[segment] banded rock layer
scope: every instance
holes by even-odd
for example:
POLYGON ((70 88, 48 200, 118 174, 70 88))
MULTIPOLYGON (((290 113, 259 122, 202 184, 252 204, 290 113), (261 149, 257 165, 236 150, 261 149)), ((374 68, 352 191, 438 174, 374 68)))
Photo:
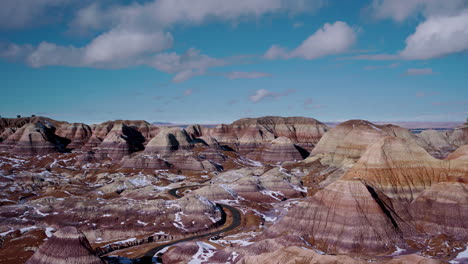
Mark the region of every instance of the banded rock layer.
POLYGON ((264 162, 269 162, 274 163, 278 162, 291 161, 302 160, 306 157, 308 152, 300 147, 295 145, 289 138, 281 136, 275 139, 261 147, 250 153, 246 156, 252 159, 264 162))
POLYGON ((399 138, 389 136, 381 138, 365 150, 359 160, 345 175, 294 208, 278 223, 272 226, 267 232, 276 236, 288 232, 302 236, 322 250, 329 253, 345 253, 374 254, 389 253, 397 247, 403 248, 405 239, 443 232, 462 240, 468 240, 467 229, 464 219, 468 216, 466 196, 466 183, 468 179, 468 167, 466 161, 461 160, 451 161, 438 160, 432 157, 423 149, 414 142, 399 138), (430 214, 425 213, 430 208, 435 208, 430 214))
POLYGON ((310 151, 328 129, 326 125, 312 118, 298 117, 280 117, 268 116, 257 118, 247 118, 238 120, 229 125, 220 125, 214 128, 209 128, 198 126, 190 126, 187 130, 192 137, 196 137, 207 136, 215 138, 221 145, 226 145, 239 151, 243 154, 254 151, 258 147, 265 143, 269 143, 276 138, 281 137, 289 138, 293 143, 309 151, 310 151))
POLYGON ((368 121, 362 120, 351 120, 340 124, 326 133, 311 153, 309 157, 320 157, 322 164, 338 167, 348 163, 354 163, 362 156, 369 146, 376 142, 380 139, 387 136, 391 136, 403 139, 416 144, 431 152, 436 151, 428 145, 422 139, 417 137, 408 130, 404 128, 392 125, 376 125, 368 121))
POLYGON ((34 255, 25 264, 102 264, 106 263, 96 256, 85 235, 80 231, 74 227, 68 226, 57 231, 54 235, 41 245, 34 255))

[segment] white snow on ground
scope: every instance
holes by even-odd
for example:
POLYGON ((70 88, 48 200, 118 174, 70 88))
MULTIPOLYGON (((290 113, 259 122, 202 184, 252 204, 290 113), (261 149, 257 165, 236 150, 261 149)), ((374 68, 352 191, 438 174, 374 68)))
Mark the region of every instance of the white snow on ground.
POLYGON ((262 213, 261 213, 255 209, 250 208, 253 212, 261 216, 265 221, 269 222, 273 222, 277 220, 277 218, 275 215, 274 217, 268 216, 262 213))
POLYGON ((155 253, 156 254, 152 257, 158 257, 159 254, 162 254, 168 251, 170 247, 165 247, 165 248, 155 253))
POLYGON ((232 252, 230 257, 228 259, 229 263, 235 263, 236 260, 239 255, 237 252, 232 252))
POLYGON ((171 187, 167 186, 154 186, 154 189, 158 191, 162 191, 172 189, 171 187))
POLYGON ((308 191, 307 187, 300 186, 289 183, 291 187, 297 191, 307 193, 308 191))
POLYGON ((210 207, 216 207, 216 205, 211 201, 205 197, 204 196, 196 195, 196 198, 206 205, 210 207))
POLYGON ((8 234, 13 232, 16 230, 14 229, 9 229, 11 230, 1 233, 0 232, 0 237, 2 237, 8 235, 8 234))
POLYGON ((224 246, 233 246, 238 247, 236 246, 241 246, 241 247, 250 245, 254 243, 246 240, 241 239, 233 240, 227 240, 223 239, 213 240, 210 239, 210 243, 211 242, 224 246))
POLYGON ((181 175, 166 173, 162 173, 161 176, 162 176, 167 180, 173 183, 182 181, 186 179, 188 177, 181 175))
POLYGON ((139 175, 132 178, 128 179, 128 182, 134 186, 137 187, 143 187, 149 185, 153 184, 152 183, 145 175, 139 175))
POLYGON ((279 172, 280 172, 288 176, 294 176, 292 175, 285 170, 287 169, 284 169, 280 164, 279 168, 279 172))
POLYGON ((44 213, 43 214, 40 210, 39 212, 39 209, 35 208, 35 212, 38 214, 42 216, 46 216, 50 214, 44 213))
POLYGON ((286 197, 281 192, 277 191, 273 191, 264 189, 264 190, 259 191, 264 195, 269 196, 275 199, 276 200, 280 201, 283 200, 279 197, 286 197))
POLYGON ((213 216, 209 213, 205 212, 204 214, 214 223, 216 223, 220 221, 221 219, 221 215, 218 216, 220 217, 211 217, 213 216))
POLYGON ((288 210, 294 205, 299 204, 299 201, 295 200, 296 201, 288 201, 284 204, 284 208, 286 211, 290 211, 288 210))
POLYGON ((385 132, 383 130, 370 123, 368 124, 374 129, 378 131, 385 132))
POLYGON ((168 234, 163 231, 159 231, 155 233, 151 236, 160 235, 165 235, 169 236, 169 234, 168 234))
POLYGON ((224 184, 220 184, 220 186, 234 198, 241 198, 241 197, 237 195, 237 194, 234 190, 230 188, 226 185, 224 184))
POLYGON ((256 236, 260 234, 260 232, 255 232, 251 231, 251 232, 240 233, 223 237, 220 239, 214 240, 210 238, 210 242, 218 244, 224 247, 231 246, 247 246, 254 243, 249 241, 256 237, 256 236))
MULTIPOLYGON (((248 165, 258 167, 262 167, 263 165, 262 163, 251 159, 245 158, 247 157, 240 156, 239 159, 237 159, 239 161, 241 165, 247 164, 248 165)), ((239 163, 234 158, 235 163, 239 163)))
MULTIPOLYGON (((238 199, 234 200, 220 199, 222 200, 216 200, 217 203, 228 204, 228 205, 232 205, 236 206, 240 204, 240 201, 238 199)), ((243 208, 237 208, 243 211, 244 212, 242 209, 243 208)))
POLYGON ((52 237, 53 233, 53 231, 57 230, 53 227, 47 227, 45 231, 46 236, 48 237, 52 237))
POLYGON ((468 246, 465 250, 459 253, 458 254, 456 258, 448 262, 452 264, 457 264, 468 263, 468 246))
POLYGON ((200 264, 205 263, 208 259, 214 255, 216 248, 213 246, 209 244, 202 242, 196 242, 199 248, 197 252, 192 258, 189 263, 190 264, 200 264))
POLYGON ((184 230, 184 231, 188 231, 185 227, 182 221, 181 216, 184 215, 186 215, 181 211, 180 211, 175 214, 175 217, 173 225, 177 228, 184 230))
POLYGON ((124 240, 111 243, 105 245, 104 247, 115 245, 123 244, 135 241, 137 239, 135 238, 131 238, 124 240))
POLYGON ((137 220, 137 223, 145 226, 149 224, 148 223, 140 221, 141 220, 137 220))
POLYGON ((397 246, 396 245, 396 250, 389 256, 397 256, 401 254, 401 253, 405 251, 404 249, 400 248, 397 246))
POLYGON ((32 226, 30 227, 22 228, 20 229, 20 233, 23 234, 29 231, 36 229, 38 229, 38 227, 36 226, 32 226))

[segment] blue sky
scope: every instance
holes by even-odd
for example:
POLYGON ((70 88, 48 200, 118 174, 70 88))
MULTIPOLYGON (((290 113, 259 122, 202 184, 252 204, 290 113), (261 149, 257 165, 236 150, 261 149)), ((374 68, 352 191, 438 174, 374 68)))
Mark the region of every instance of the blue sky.
POLYGON ((376 121, 463 121, 468 115, 468 2, 464 0, 363 0, 357 1, 295 0, 151 0, 141 1, 43 0, 31 1, 3 0, 0 4, 0 81, 2 100, 0 111, 1 116, 31 115, 36 114, 73 122, 95 123, 115 119, 139 119, 180 123, 228 123, 239 118, 269 115, 314 117, 322 121, 339 121, 351 119, 366 119, 376 121))

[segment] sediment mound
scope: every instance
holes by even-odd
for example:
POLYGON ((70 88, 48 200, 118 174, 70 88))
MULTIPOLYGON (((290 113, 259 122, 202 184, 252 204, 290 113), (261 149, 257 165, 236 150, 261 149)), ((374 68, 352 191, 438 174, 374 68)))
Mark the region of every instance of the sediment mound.
POLYGON ((74 227, 68 226, 57 231, 54 235, 41 245, 34 255, 25 264, 100 264, 104 264, 105 262, 95 255, 85 235, 80 231, 74 227))

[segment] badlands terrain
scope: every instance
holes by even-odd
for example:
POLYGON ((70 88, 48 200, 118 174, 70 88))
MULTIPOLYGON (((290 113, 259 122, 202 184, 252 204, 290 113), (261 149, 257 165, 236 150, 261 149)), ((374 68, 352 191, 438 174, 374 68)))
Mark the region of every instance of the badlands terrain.
POLYGON ((243 264, 266 263, 468 263, 468 123, 446 131, 426 130, 416 134, 400 126, 385 124, 376 124, 363 120, 350 120, 331 127, 315 119, 302 117, 266 117, 241 119, 230 124, 213 127, 190 125, 184 128, 153 125, 145 121, 116 120, 94 125, 62 122, 43 117, 0 119, 0 264, 95 263, 235 263, 243 264))

